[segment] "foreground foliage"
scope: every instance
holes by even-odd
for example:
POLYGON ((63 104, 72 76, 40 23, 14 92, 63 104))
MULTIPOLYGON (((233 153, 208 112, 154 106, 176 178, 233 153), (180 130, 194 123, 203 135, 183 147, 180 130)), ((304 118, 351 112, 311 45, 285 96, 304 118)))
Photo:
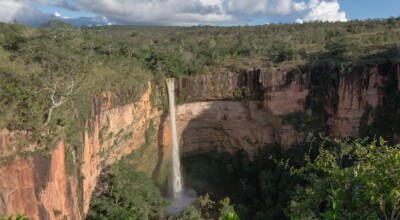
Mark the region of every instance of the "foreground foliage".
POLYGON ((178 216, 171 216, 167 219, 170 220, 209 220, 213 219, 224 220, 239 220, 238 216, 235 212, 234 207, 230 203, 229 197, 224 198, 217 203, 215 201, 211 200, 208 194, 203 195, 205 196, 200 196, 194 204, 189 206, 184 209, 182 213, 178 216))
POLYGON ((204 153, 183 158, 183 166, 185 171, 186 183, 200 192, 209 192, 213 199, 228 196, 232 198, 235 209, 241 219, 389 219, 399 219, 400 211, 400 145, 390 147, 382 138, 378 141, 359 140, 353 141, 330 140, 326 139, 316 140, 312 143, 305 143, 298 147, 294 147, 286 151, 278 147, 270 146, 256 154, 251 161, 243 151, 232 155, 220 152, 204 153))
POLYGON ((300 177, 308 183, 297 188, 289 207, 290 215, 291 219, 312 219, 316 218, 333 219, 398 219, 400 214, 400 145, 393 147, 387 146, 386 142, 381 138, 378 142, 366 143, 366 141, 343 142, 338 140, 334 141, 335 148, 328 149, 322 145, 319 151, 319 155, 314 159, 306 157, 307 165, 299 169, 292 169, 292 174, 300 177))
POLYGON ((156 219, 163 215, 163 209, 168 205, 168 201, 161 197, 160 191, 154 183, 154 181, 145 174, 137 172, 132 169, 131 164, 124 160, 123 160, 112 166, 110 173, 104 176, 105 180, 97 187, 98 191, 92 197, 89 211, 87 215, 87 219, 99 220, 102 219, 156 219))
POLYGON ((12 215, 5 217, 0 217, 0 220, 29 220, 28 218, 21 214, 17 213, 16 215, 15 213, 15 217, 12 215))

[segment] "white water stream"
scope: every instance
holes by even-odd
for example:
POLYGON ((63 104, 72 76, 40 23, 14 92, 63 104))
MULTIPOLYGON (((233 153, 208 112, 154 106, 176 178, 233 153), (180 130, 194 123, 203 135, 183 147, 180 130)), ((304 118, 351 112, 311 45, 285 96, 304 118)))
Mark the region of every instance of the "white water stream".
POLYGON ((168 214, 174 215, 178 214, 187 206, 193 203, 196 199, 197 195, 195 191, 191 189, 184 189, 183 184, 181 172, 179 148, 177 135, 176 122, 175 94, 175 87, 173 78, 166 78, 167 85, 169 102, 171 132, 172 148, 172 168, 171 175, 169 179, 169 190, 172 196, 172 202, 170 207, 166 210, 168 214))
POLYGON ((174 200, 179 200, 182 193, 183 188, 181 172, 180 167, 180 162, 179 147, 177 138, 176 121, 175 95, 174 78, 167 78, 166 80, 167 84, 169 101, 169 108, 171 123, 170 121, 171 128, 172 150, 172 173, 170 187, 170 191, 172 194, 174 200))

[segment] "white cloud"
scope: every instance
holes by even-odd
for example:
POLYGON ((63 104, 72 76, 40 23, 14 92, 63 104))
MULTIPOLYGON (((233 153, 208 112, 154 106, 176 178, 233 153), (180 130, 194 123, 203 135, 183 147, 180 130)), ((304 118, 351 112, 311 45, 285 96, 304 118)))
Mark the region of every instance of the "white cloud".
POLYGON ((347 21, 345 12, 340 11, 340 6, 337 0, 76 0, 72 2, 65 0, 0 0, 0 21, 10 22, 14 19, 23 23, 37 25, 45 22, 49 19, 55 18, 69 21, 75 24, 145 24, 168 25, 189 25, 206 24, 241 23, 248 22, 254 19, 269 19, 265 22, 287 22, 294 21, 297 17, 296 22, 313 21, 317 20, 326 21, 347 21), (95 14, 95 17, 88 17, 74 18, 62 17, 60 13, 56 12, 49 14, 44 13, 36 9, 32 3, 55 6, 70 10, 76 11, 89 12, 95 14))
POLYGON ((34 2, 39 3, 46 5, 56 6, 59 7, 74 11, 76 11, 80 10, 78 6, 74 4, 69 2, 66 0, 14 0, 16 1, 32 3, 34 2))
POLYGON ((270 6, 270 12, 274 14, 286 15, 291 13, 293 10, 294 2, 293 4, 292 0, 276 0, 271 4, 273 4, 271 8, 270 6))
POLYGON ((23 1, 7 0, 0 0, 0 21, 5 22, 12 22, 14 19, 18 22, 30 25, 38 25, 48 21, 53 15, 46 14, 37 10, 37 9, 28 3, 23 1))
POLYGON ((156 0, 98 0, 76 0, 76 4, 77 4, 92 12, 102 16, 106 16, 108 20, 122 24, 142 23, 151 24, 189 24, 225 22, 234 20, 234 16, 227 15, 224 11, 223 0, 156 0))
POLYGON ((52 19, 57 19, 69 22, 77 26, 86 25, 102 25, 111 24, 111 22, 106 22, 100 18, 96 17, 90 17, 70 18, 66 16, 62 17, 60 13, 56 12, 52 14, 42 12, 36 9, 32 4, 34 2, 54 4, 60 4, 67 1, 63 0, 50 0, 52 1, 44 0, 34 0, 30 1, 26 0, 0 0, 0 22, 4 22, 9 23, 15 20, 19 23, 35 26, 41 25, 46 23, 52 19))
POLYGON ((17 11, 24 10, 22 9, 26 6, 22 3, 17 2, 10 0, 6 0, 4 1, 0 1, 0 20, 6 22, 14 21, 12 20, 15 19, 15 15, 19 12, 17 11))
POLYGON ((295 11, 302 11, 306 9, 307 8, 307 4, 304 2, 295 2, 294 4, 293 2, 293 7, 295 11))
POLYGON ((301 19, 297 19, 296 22, 301 23, 309 21, 325 21, 332 22, 339 21, 343 22, 347 21, 346 14, 345 12, 341 11, 340 10, 340 5, 337 0, 310 0, 310 1, 307 7, 308 7, 308 13, 301 19))
POLYGON ((267 1, 265 0, 245 0, 247 1, 239 0, 227 0, 227 11, 230 13, 234 13, 251 14, 262 13, 266 12, 267 8, 267 1))
POLYGON ((299 2, 291 0, 246 0, 248 1, 240 0, 227 0, 227 11, 231 13, 239 12, 243 14, 254 15, 254 14, 263 15, 288 15, 292 13, 306 9, 306 2, 299 2))

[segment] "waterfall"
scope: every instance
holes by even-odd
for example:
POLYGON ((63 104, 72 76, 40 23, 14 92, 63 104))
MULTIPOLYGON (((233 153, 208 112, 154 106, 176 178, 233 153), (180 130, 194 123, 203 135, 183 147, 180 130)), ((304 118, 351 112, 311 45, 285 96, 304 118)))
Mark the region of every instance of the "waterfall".
POLYGON ((170 181, 170 191, 172 194, 174 200, 179 200, 181 196, 183 188, 180 166, 180 159, 178 142, 177 138, 176 123, 176 118, 175 97, 175 93, 174 78, 166 78, 168 92, 169 102, 169 108, 171 123, 170 121, 171 128, 172 150, 172 175, 170 181))

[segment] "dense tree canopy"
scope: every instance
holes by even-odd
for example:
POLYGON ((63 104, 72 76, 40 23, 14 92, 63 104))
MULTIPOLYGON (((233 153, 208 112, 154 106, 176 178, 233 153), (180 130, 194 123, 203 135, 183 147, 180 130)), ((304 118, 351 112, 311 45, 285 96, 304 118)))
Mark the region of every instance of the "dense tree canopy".
POLYGON ((296 189, 289 208, 291 219, 312 219, 316 218, 331 219, 390 219, 394 220, 399 218, 400 214, 400 146, 388 147, 386 143, 382 138, 369 144, 365 141, 344 142, 340 141, 335 141, 335 147, 327 150, 323 145, 319 150, 319 155, 314 159, 307 157, 307 164, 303 167, 292 170, 292 174, 299 176, 305 180, 306 184, 296 189))

